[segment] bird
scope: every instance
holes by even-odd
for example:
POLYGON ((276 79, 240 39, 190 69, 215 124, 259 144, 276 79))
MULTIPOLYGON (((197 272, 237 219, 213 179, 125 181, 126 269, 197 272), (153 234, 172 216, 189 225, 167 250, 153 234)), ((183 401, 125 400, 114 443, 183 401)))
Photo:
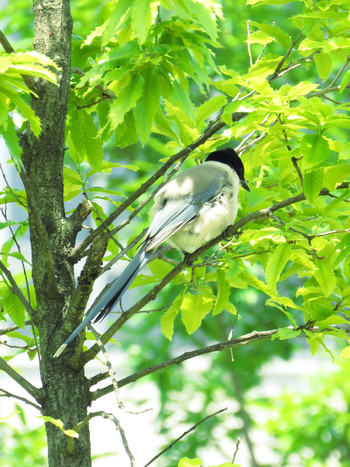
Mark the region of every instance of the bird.
POLYGON ((155 196, 155 201, 150 213, 153 218, 143 241, 137 253, 119 277, 114 280, 104 295, 92 307, 81 323, 71 334, 55 353, 54 357, 58 357, 75 337, 94 319, 94 322, 102 320, 120 301, 122 297, 138 273, 150 260, 155 249, 165 242, 186 254, 191 253, 222 233, 228 226, 233 224, 237 214, 238 206, 238 195, 240 185, 249 192, 249 186, 244 177, 244 167, 240 158, 234 149, 228 147, 210 153, 204 162, 181 172, 164 185, 155 196))

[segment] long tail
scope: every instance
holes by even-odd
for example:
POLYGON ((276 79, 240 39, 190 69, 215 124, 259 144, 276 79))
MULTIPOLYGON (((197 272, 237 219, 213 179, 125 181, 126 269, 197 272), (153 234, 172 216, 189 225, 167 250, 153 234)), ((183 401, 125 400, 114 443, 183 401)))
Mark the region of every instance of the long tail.
POLYGON ((55 353, 54 358, 59 356, 76 336, 95 318, 95 321, 101 320, 111 311, 112 307, 118 303, 138 273, 147 263, 151 255, 151 251, 145 251, 142 247, 119 277, 112 282, 109 288, 99 301, 94 305, 81 323, 55 353))

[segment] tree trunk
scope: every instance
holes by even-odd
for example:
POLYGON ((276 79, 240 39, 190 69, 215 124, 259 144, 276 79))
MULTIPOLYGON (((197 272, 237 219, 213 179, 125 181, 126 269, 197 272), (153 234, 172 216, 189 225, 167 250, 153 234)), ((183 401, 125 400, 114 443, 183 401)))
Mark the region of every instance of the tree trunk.
MULTIPOLYGON (((72 22, 69 0, 37 0, 34 4, 34 49, 50 57, 60 68, 57 72, 57 86, 39 78, 34 84, 38 98, 32 98, 32 107, 41 121, 42 129, 40 136, 36 139, 29 129, 22 139, 23 161, 26 173, 25 182, 28 198, 30 237, 32 249, 33 277, 37 301, 37 315, 34 321, 40 333, 41 362, 40 369, 43 388, 42 402, 44 415, 63 420, 65 429, 72 428, 86 417, 90 400, 88 384, 83 371, 72 370, 67 363, 74 350, 73 345, 60 360, 51 358, 60 343, 54 338, 61 326, 63 317, 69 306, 75 286, 73 265, 66 260, 66 253, 74 244, 78 228, 71 219, 65 218, 63 195, 63 170, 65 125, 70 79, 71 41, 72 22)), ((49 466, 88 467, 91 463, 89 429, 87 425, 79 431, 79 439, 70 441, 61 430, 51 423, 46 423, 48 447, 49 466)))

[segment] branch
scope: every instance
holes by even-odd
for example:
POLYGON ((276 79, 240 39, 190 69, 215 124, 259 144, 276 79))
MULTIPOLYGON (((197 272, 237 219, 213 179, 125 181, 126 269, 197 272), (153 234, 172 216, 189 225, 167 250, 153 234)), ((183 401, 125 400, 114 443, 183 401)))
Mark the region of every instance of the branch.
POLYGON ((5 390, 1 388, 0 387, 0 392, 4 393, 2 394, 0 394, 0 397, 8 397, 17 399, 30 405, 37 409, 41 412, 42 408, 42 407, 34 403, 23 397, 16 395, 5 390))
POLYGON ((0 261, 0 269, 1 269, 11 285, 12 289, 11 290, 19 299, 28 313, 34 322, 35 321, 36 313, 36 312, 31 306, 26 298, 18 286, 11 273, 6 267, 3 263, 4 262, 0 261))
MULTIPOLYGON (((1 329, 0 330, 0 336, 8 334, 10 332, 16 331, 17 330, 21 328, 18 326, 12 326, 7 328, 1 329)), ((31 325, 32 323, 32 321, 28 320, 26 322, 25 320, 25 325, 31 325)))
POLYGON ((288 57, 292 52, 295 46, 303 36, 303 33, 300 33, 299 35, 292 44, 282 59, 277 66, 277 67, 274 72, 268 80, 269 84, 270 83, 278 77, 283 65, 288 57))
POLYGON ((40 403, 41 397, 41 389, 38 388, 34 386, 13 369, 4 359, 0 357, 0 370, 4 371, 6 373, 21 386, 38 402, 40 403))
POLYGON ((190 428, 189 430, 185 431, 182 435, 177 438, 170 444, 164 449, 149 461, 144 467, 148 467, 150 465, 163 454, 167 451, 171 449, 174 445, 189 433, 194 430, 201 424, 210 418, 219 414, 227 410, 227 408, 224 408, 208 416, 201 420, 190 428))
POLYGON ((120 396, 119 389, 115 374, 112 367, 109 355, 106 350, 100 339, 100 337, 99 333, 95 330, 91 324, 89 324, 89 329, 94 333, 97 343, 100 347, 104 356, 105 362, 108 369, 108 375, 110 378, 112 382, 113 389, 118 407, 123 410, 124 406, 120 396))
MULTIPOLYGON (((136 381, 148 375, 153 373, 175 365, 178 365, 187 360, 210 353, 222 351, 230 348, 237 347, 261 340, 268 339, 278 332, 278 328, 273 330, 263 331, 254 331, 250 333, 231 340, 218 343, 205 347, 204 348, 186 352, 174 358, 159 364, 153 365, 118 381, 118 387, 120 388, 136 381)), ((96 400, 101 397, 113 391, 113 385, 109 385, 92 393, 92 400, 96 400)), ((291 325, 290 329, 295 329, 291 325)))
MULTIPOLYGON (((185 361, 196 357, 214 352, 219 352, 263 340, 269 339, 280 330, 278 329, 271 329, 273 330, 261 331, 253 331, 237 338, 218 343, 199 349, 186 352, 170 360, 154 365, 148 367, 138 372, 128 376, 118 381, 118 386, 119 388, 123 387, 155 372, 173 366, 178 365, 185 361)), ((306 329, 310 332, 330 331, 334 331, 334 329, 342 329, 348 334, 350 334, 350 329, 348 326, 338 325, 333 326, 330 328, 321 329, 317 326, 312 326, 308 323, 295 328, 294 326, 289 326, 288 329, 295 330, 301 330, 306 329)), ((113 386, 110 385, 92 392, 91 397, 92 400, 96 400, 113 391, 113 386)), ((106 376, 106 372, 105 374, 95 375, 91 380, 95 384, 106 376)), ((308 337, 305 335, 300 335, 297 337, 308 337)))
POLYGON ((101 416, 106 419, 110 420, 115 424, 117 429, 120 433, 124 448, 128 456, 130 461, 130 465, 133 467, 135 464, 135 460, 133 455, 129 447, 128 442, 126 438, 125 433, 119 421, 113 414, 104 412, 103 410, 98 412, 93 412, 88 415, 85 419, 74 427, 73 430, 77 432, 87 425, 91 419, 96 417, 101 416))

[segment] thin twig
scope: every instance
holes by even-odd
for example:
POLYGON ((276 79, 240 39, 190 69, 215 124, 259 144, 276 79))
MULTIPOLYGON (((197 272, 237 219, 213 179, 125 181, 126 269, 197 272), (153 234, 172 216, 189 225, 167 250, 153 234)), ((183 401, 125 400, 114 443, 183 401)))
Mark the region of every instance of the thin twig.
POLYGON ((269 83, 275 79, 276 78, 277 78, 281 70, 283 65, 288 57, 292 52, 295 46, 303 36, 303 33, 300 33, 298 37, 295 40, 290 47, 277 66, 277 67, 274 72, 268 80, 269 83))
POLYGON ((95 336, 97 343, 100 347, 104 356, 105 362, 108 370, 108 374, 112 382, 112 384, 117 404, 120 409, 124 409, 124 405, 121 399, 118 386, 117 380, 114 373, 109 356, 104 345, 102 343, 100 338, 100 334, 95 330, 91 324, 89 324, 88 328, 92 331, 95 336))
POLYGON ((236 456, 237 455, 240 443, 240 437, 238 437, 236 444, 235 450, 233 456, 232 460, 232 464, 234 464, 236 456))
POLYGON ((115 425, 117 429, 120 433, 123 445, 126 452, 128 456, 130 461, 130 465, 133 467, 135 464, 135 460, 133 454, 132 454, 124 431, 119 421, 115 415, 102 411, 97 412, 92 412, 81 422, 76 425, 73 430, 78 432, 80 430, 89 423, 89 421, 93 418, 101 416, 103 418, 111 420, 115 425))
POLYGON ((41 390, 33 385, 13 369, 4 359, 0 357, 0 370, 4 371, 6 373, 15 381, 21 386, 33 397, 38 401, 36 402, 40 402, 41 394, 41 390))
MULTIPOLYGON (((155 372, 183 363, 184 361, 214 352, 220 352, 234 347, 238 347, 262 340, 269 339, 278 332, 278 328, 273 330, 263 331, 255 331, 231 340, 227 340, 199 349, 186 352, 171 359, 155 365, 150 366, 141 370, 118 381, 118 387, 121 388, 155 372)), ((103 388, 98 389, 91 394, 92 400, 96 400, 113 391, 112 385, 109 385, 103 388)), ((291 325, 290 329, 295 329, 291 325)))
POLYGON ((40 411, 42 410, 42 407, 38 405, 23 397, 16 395, 5 390, 1 388, 0 387, 0 391, 4 394, 0 394, 0 397, 9 397, 17 399, 30 405, 34 407, 40 411))
POLYGON ((144 467, 148 467, 150 465, 157 459, 162 455, 169 450, 178 442, 188 434, 192 431, 194 431, 198 426, 212 417, 213 417, 227 410, 227 408, 224 408, 208 416, 201 420, 186 431, 180 436, 177 438, 164 449, 150 460, 144 467))
POLYGON ((249 63, 251 68, 253 65, 253 60, 252 56, 251 47, 249 40, 250 36, 250 29, 249 24, 250 26, 250 20, 247 20, 247 46, 249 58, 249 63))
MULTIPOLYGON (((185 361, 196 357, 214 352, 220 352, 231 348, 238 347, 262 340, 269 339, 278 332, 278 328, 266 331, 253 331, 247 334, 234 339, 228 340, 205 347, 201 349, 197 349, 192 351, 186 352, 172 359, 143 369, 118 381, 118 387, 121 388, 155 372, 180 364, 185 361)), ((112 385, 94 391, 91 396, 92 400, 96 400, 113 391, 112 385)), ((90 386, 96 384, 107 377, 107 372, 93 377, 90 381, 90 386)), ((345 332, 350 333, 350 328, 348 327, 334 325, 332 328, 322 330, 323 331, 338 329, 344 329, 345 332)), ((322 331, 318 326, 308 327, 308 331, 313 332, 317 332, 322 331)), ((298 329, 304 329, 306 325, 301 325, 298 329)), ((287 327, 292 330, 296 330, 293 326, 287 327)), ((304 335, 300 335, 300 337, 305 337, 304 335)))
POLYGON ((349 63, 350 61, 350 56, 348 56, 346 61, 345 63, 340 69, 333 80, 332 81, 329 86, 330 87, 334 86, 338 79, 341 75, 349 63))

